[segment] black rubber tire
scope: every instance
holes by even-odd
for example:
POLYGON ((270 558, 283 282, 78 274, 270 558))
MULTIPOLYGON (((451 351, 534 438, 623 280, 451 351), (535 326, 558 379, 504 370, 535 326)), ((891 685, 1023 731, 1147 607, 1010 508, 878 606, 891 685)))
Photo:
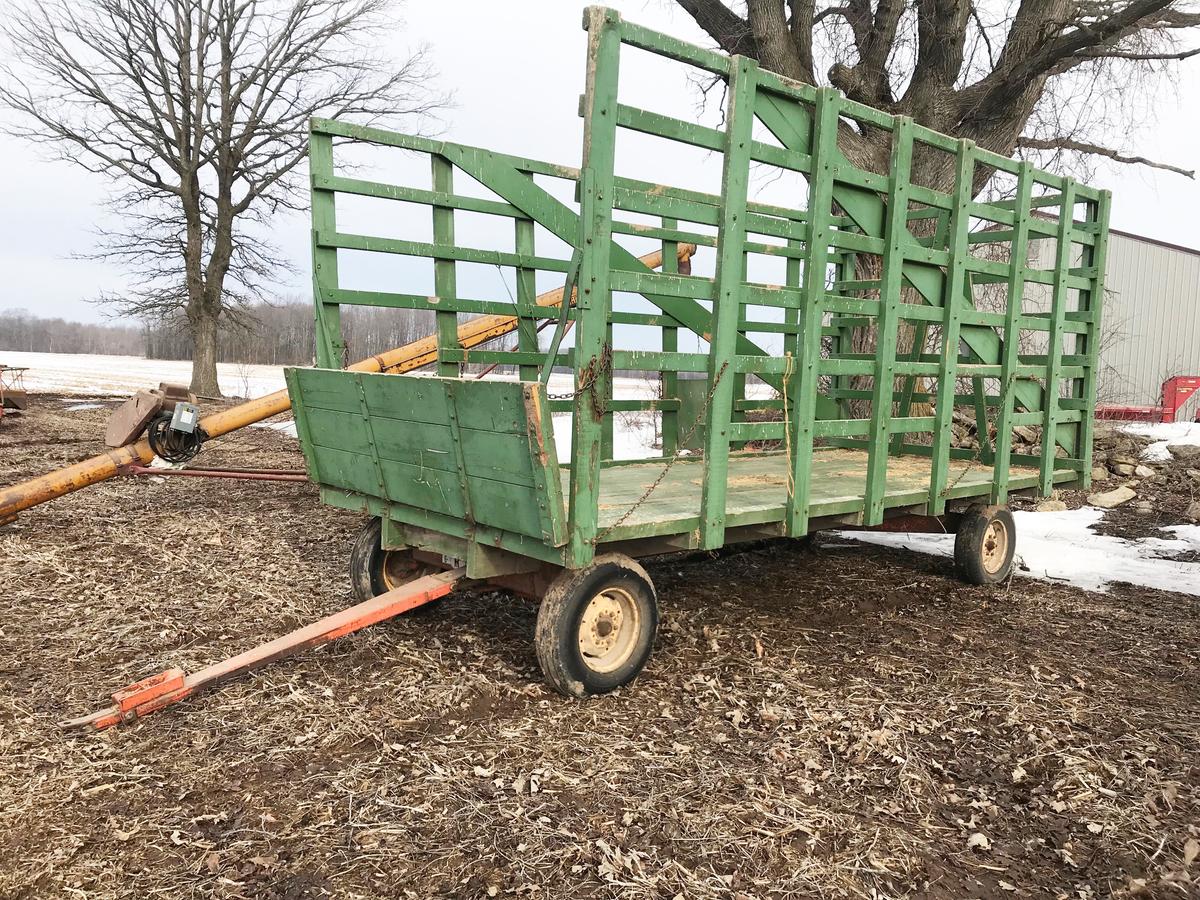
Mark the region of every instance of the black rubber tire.
MULTIPOLYGON (((387 591, 389 587, 387 572, 389 565, 395 569, 398 563, 403 566, 411 563, 412 579, 437 571, 435 567, 416 562, 408 550, 384 550, 381 545, 382 528, 381 519, 375 516, 366 522, 353 542, 350 553, 349 571, 353 595, 361 603, 387 591)), ((433 602, 416 608, 413 612, 419 612, 437 603, 433 602)))
POLYGON ((969 508, 961 518, 956 531, 954 557, 957 570, 966 581, 979 585, 993 584, 1005 581, 1011 573, 1015 554, 1016 540, 1015 520, 1007 507, 976 505, 969 508), (996 527, 1003 530, 1005 545, 998 566, 994 561, 990 567, 986 558, 988 550, 994 546, 996 537, 993 527, 994 522, 996 527))
POLYGON ((558 692, 569 697, 583 697, 607 693, 634 680, 650 658, 658 625, 658 606, 653 584, 644 569, 632 559, 620 554, 606 554, 595 558, 590 565, 578 570, 566 570, 553 582, 541 601, 535 629, 535 651, 546 681, 558 692), (586 661, 580 645, 580 627, 584 614, 593 598, 612 588, 620 589, 636 606, 638 616, 632 650, 628 658, 611 671, 595 671, 586 661))

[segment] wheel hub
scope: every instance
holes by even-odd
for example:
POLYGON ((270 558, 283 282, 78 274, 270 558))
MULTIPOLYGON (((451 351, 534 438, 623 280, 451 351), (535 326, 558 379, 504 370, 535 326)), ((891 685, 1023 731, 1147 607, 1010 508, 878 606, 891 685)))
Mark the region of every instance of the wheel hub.
POLYGON ((392 590, 420 577, 437 571, 435 567, 419 562, 413 558, 411 552, 403 550, 396 551, 384 551, 384 556, 381 567, 382 582, 387 590, 392 590))
POLYGON ((1002 568, 1007 557, 1009 540, 1008 531, 1003 522, 995 518, 988 526, 983 535, 982 548, 982 561, 984 569, 988 572, 994 574, 1002 568))
POLYGON ((613 671, 625 663, 635 651, 640 627, 640 614, 637 604, 628 592, 620 588, 609 588, 593 597, 584 610, 580 620, 578 636, 578 644, 583 661, 593 671, 602 673, 613 671))

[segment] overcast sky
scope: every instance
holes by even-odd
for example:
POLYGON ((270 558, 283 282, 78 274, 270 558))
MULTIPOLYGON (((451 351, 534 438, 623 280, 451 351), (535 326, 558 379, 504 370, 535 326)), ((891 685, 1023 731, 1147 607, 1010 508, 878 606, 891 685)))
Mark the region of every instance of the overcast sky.
MULTIPOLYGON (((390 49, 399 56, 418 43, 428 44, 441 87, 454 93, 455 105, 443 113, 442 135, 447 139, 578 166, 582 136, 576 101, 583 87, 585 35, 580 26, 583 3, 555 0, 490 3, 461 0, 408 0, 390 49)), ((107 186, 99 179, 68 163, 46 161, 36 148, 0 134, 0 274, 0 309, 25 308, 41 315, 87 320, 100 320, 104 311, 88 301, 102 291, 119 291, 124 283, 119 268, 74 257, 92 248, 107 186)), ((1113 227, 1177 243, 1200 248, 1200 184, 1169 173, 1108 165, 1091 182, 1114 190, 1113 227)), ((1200 165, 1200 58, 1183 63, 1180 88, 1155 99, 1158 121, 1141 134, 1132 150, 1192 168, 1200 165)), ((679 75, 658 77, 651 68, 623 67, 623 99, 666 111, 663 98, 669 98, 676 115, 685 118, 695 112, 698 92, 679 75)), ((278 218, 272 235, 298 272, 280 283, 279 294, 308 296, 308 223, 304 217, 278 218)), ((610 0, 627 18, 705 45, 710 43, 685 14, 673 10, 667 0, 610 0)), ((653 167, 665 174, 674 162, 669 156, 645 157, 639 175, 648 178, 653 167)), ((703 189, 705 185, 674 178, 675 183, 703 189)), ((0 0, 0 14, 11 1, 0 0)))

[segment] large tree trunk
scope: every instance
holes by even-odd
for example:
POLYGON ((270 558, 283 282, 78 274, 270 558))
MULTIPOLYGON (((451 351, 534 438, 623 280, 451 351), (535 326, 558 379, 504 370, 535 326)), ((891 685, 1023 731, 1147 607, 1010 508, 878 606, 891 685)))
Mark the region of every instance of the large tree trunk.
POLYGON ((192 375, 190 390, 198 396, 209 397, 221 397, 217 373, 217 345, 218 319, 215 313, 202 309, 189 316, 189 322, 193 339, 193 354, 192 375))

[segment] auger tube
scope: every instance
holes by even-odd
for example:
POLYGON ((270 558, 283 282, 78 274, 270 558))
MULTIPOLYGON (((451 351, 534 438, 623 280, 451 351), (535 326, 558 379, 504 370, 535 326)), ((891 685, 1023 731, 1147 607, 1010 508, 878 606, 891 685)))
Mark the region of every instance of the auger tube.
MULTIPOLYGON (((116 476, 124 466, 149 463, 155 456, 144 438, 132 444, 110 450, 93 457, 35 478, 0 490, 0 525, 9 523, 22 511, 116 476)), ((201 424, 210 437, 217 437, 266 419, 291 409, 291 401, 286 389, 234 406, 203 418, 201 424)), ((437 357, 437 337, 432 335, 357 362, 347 367, 351 371, 401 374, 435 362, 437 357)), ((518 325, 516 316, 483 315, 462 323, 458 329, 458 342, 462 348, 469 349, 514 331, 518 325)), ((559 306, 565 289, 559 288, 538 295, 535 303, 540 306, 559 306)), ((647 268, 654 269, 662 265, 662 251, 654 251, 638 258, 647 268)), ((677 252, 679 262, 687 262, 696 251, 696 245, 680 243, 677 252)))

